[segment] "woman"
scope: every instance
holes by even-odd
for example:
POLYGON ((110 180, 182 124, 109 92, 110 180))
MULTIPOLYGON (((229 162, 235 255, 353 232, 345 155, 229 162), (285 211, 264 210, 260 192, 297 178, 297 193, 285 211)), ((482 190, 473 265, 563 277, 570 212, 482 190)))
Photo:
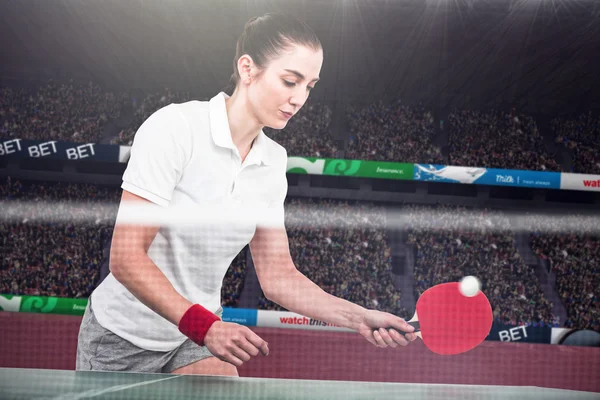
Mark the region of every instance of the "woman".
POLYGON ((221 321, 220 291, 223 278, 234 256, 249 243, 260 284, 267 298, 294 312, 357 331, 371 343, 380 347, 404 345, 416 338, 415 334, 402 335, 388 326, 407 332, 414 331, 405 321, 390 314, 364 308, 326 293, 299 272, 291 259, 283 219, 283 205, 287 190, 286 172, 287 152, 263 134, 262 127, 283 129, 291 117, 300 110, 319 77, 323 59, 322 47, 314 32, 303 22, 285 14, 268 14, 249 20, 238 42, 231 83, 234 90, 231 97, 222 92, 207 102, 194 101, 166 106, 149 117, 136 133, 128 166, 123 177, 122 203, 151 204, 169 208, 203 205, 238 205, 256 202, 274 209, 278 224, 267 228, 238 223, 235 230, 213 227, 207 230, 172 229, 164 226, 133 226, 117 221, 113 236, 110 263, 111 273, 92 294, 80 329, 77 360, 77 370, 113 370, 238 376, 237 368, 252 357, 269 353, 268 344, 245 326, 221 321))

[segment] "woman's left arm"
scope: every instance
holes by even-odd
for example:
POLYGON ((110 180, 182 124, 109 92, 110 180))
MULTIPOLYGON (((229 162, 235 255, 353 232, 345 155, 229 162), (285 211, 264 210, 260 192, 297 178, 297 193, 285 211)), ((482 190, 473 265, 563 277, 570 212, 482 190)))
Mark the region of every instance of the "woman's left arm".
POLYGON ((386 330, 385 327, 392 327, 404 332, 411 332, 415 329, 398 316, 374 310, 368 310, 360 306, 327 293, 305 276, 295 267, 289 251, 289 244, 287 234, 284 228, 257 228, 255 235, 250 244, 250 248, 257 275, 265 296, 270 300, 293 312, 331 324, 351 329, 358 332, 374 345, 382 347, 404 345, 416 338, 415 334, 410 334, 406 337, 393 330, 386 330))

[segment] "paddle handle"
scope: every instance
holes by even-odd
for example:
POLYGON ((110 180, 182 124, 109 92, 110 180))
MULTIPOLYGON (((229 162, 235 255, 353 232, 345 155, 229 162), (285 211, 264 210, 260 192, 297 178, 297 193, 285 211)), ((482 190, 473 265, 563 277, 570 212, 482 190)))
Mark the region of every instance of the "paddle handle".
MULTIPOLYGON (((420 326, 419 321, 408 321, 407 323, 413 327, 414 329, 414 333, 420 332, 420 326)), ((388 327, 384 329, 394 329, 398 331, 396 328, 390 327, 388 327)), ((378 329, 375 329, 372 331, 376 331, 378 329)), ((401 332, 400 332, 398 333, 403 333, 401 332)))
POLYGON ((410 322, 409 320, 408 324, 411 325, 415 329, 414 332, 419 332, 420 330, 420 325, 419 321, 414 321, 410 322))

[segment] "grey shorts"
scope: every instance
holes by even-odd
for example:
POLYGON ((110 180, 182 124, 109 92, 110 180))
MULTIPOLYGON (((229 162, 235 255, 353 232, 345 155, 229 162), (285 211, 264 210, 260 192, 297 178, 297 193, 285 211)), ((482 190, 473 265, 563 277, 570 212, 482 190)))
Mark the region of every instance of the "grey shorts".
MULTIPOLYGON (((188 339, 176 349, 166 352, 152 351, 143 349, 136 346, 101 326, 93 314, 90 298, 82 320, 78 337, 78 343, 76 361, 76 370, 113 371, 121 371, 155 373, 170 373, 177 369, 193 363, 213 356, 206 347, 200 346, 188 339)), ((219 310, 216 315, 221 316, 223 310, 219 310)))

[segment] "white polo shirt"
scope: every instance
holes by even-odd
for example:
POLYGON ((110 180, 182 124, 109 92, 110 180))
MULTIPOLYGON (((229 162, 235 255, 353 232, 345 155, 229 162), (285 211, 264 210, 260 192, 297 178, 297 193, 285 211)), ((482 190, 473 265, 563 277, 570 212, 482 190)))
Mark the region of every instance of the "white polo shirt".
MULTIPOLYGON (((171 208, 208 205, 231 206, 257 203, 271 208, 283 225, 283 204, 287 191, 286 169, 287 155, 285 149, 260 132, 243 164, 238 150, 232 141, 225 105, 226 93, 220 93, 208 102, 192 101, 181 104, 171 104, 157 111, 144 122, 137 132, 131 150, 130 160, 123 177, 122 188, 161 206, 171 208)), ((251 241, 257 225, 245 221, 233 225, 205 226, 161 227, 147 253, 179 293, 191 302, 200 304, 212 312, 219 311, 221 304, 221 288, 224 277, 233 259, 251 241)), ((98 321, 102 326, 139 347, 156 351, 170 351, 187 339, 173 324, 160 316, 142 303, 110 274, 91 294, 93 311, 98 321)))

